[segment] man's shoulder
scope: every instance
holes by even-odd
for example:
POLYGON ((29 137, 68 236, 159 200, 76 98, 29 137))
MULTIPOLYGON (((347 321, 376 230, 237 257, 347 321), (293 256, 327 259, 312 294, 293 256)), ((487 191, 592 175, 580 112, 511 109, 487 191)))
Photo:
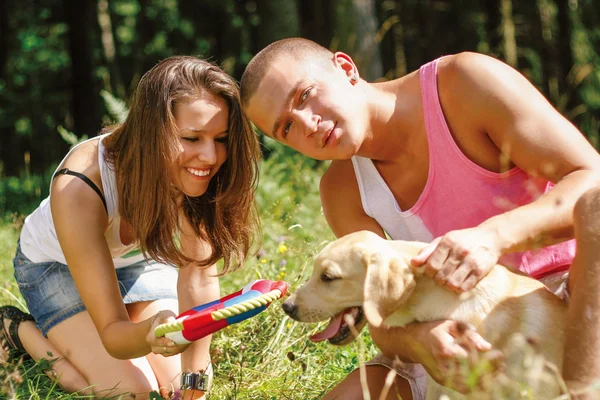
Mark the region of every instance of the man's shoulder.
POLYGON ((337 199, 338 202, 341 197, 348 199, 353 198, 358 195, 358 184, 356 180, 352 162, 349 158, 348 160, 334 160, 321 178, 320 189, 321 197, 322 201, 327 201, 327 199, 337 199))
POLYGON ((347 182, 349 177, 350 178, 354 177, 354 171, 351 159, 345 160, 336 160, 332 161, 330 165, 326 171, 323 175, 321 179, 321 190, 324 186, 329 187, 333 185, 338 186, 347 182))
POLYGON ((502 61, 491 56, 479 53, 471 52, 463 52, 451 55, 440 58, 437 65, 438 77, 440 83, 449 82, 454 86, 490 86, 490 79, 505 77, 507 73, 514 72, 511 67, 502 61))

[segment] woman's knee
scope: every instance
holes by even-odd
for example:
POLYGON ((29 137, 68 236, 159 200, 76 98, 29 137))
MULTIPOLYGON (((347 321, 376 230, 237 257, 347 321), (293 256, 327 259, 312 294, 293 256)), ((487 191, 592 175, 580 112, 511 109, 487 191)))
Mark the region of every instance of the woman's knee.
POLYGON ((85 312, 70 318, 57 325, 49 331, 48 338, 59 355, 64 355, 68 360, 81 374, 88 383, 95 397, 115 396, 127 393, 143 394, 158 389, 158 384, 154 373, 145 357, 129 360, 118 360, 110 356, 104 347, 89 315, 85 312))
POLYGON ((46 374, 51 380, 56 382, 61 388, 69 393, 77 393, 81 395, 91 395, 92 393, 90 386, 86 379, 81 374, 68 360, 63 357, 60 357, 53 362, 51 368, 45 372, 46 374))

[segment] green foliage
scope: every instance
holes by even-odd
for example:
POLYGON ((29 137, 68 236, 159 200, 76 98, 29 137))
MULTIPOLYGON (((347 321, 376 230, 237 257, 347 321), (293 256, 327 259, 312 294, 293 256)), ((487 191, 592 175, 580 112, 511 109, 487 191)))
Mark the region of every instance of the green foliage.
POLYGON ((87 135, 84 135, 80 138, 72 132, 71 132, 66 129, 61 125, 57 126, 57 130, 62 139, 72 147, 85 140, 87 140, 87 135))
POLYGON ((103 99, 110 117, 114 119, 116 123, 120 123, 124 122, 127 117, 128 113, 128 108, 125 102, 106 90, 102 90, 100 93, 103 99))
MULTIPOLYGON (((376 350, 367 334, 349 347, 337 348, 324 343, 314 344, 307 340, 318 329, 314 324, 300 324, 286 317, 280 307, 282 301, 277 301, 264 312, 248 320, 222 330, 213 336, 212 355, 215 366, 215 379, 212 399, 318 399, 361 362, 367 360, 376 350)), ((236 291, 249 282, 260 278, 285 280, 293 291, 306 280, 311 270, 312 256, 333 238, 321 212, 318 190, 319 177, 325 166, 273 143, 269 143, 272 148, 271 158, 262 164, 257 198, 262 225, 263 239, 256 257, 251 258, 242 269, 220 279, 222 295, 236 291)), ((66 394, 60 390, 42 373, 43 363, 26 363, 20 366, 8 368, 5 376, 0 375, 0 381, 5 380, 4 391, 16 399, 37 398, 76 399, 84 397, 66 394)), ((11 221, 0 225, 0 283, 0 304, 13 304, 25 308, 12 274, 12 256, 15 251, 20 221, 11 221)))
POLYGON ((13 213, 24 214, 30 214, 48 194, 48 186, 52 175, 56 166, 51 166, 43 175, 30 175, 24 174, 23 178, 11 177, 0 177, 0 217, 8 220, 13 213))
MULTIPOLYGON (((91 52, 85 60, 92 70, 84 71, 89 80, 80 85, 72 66, 83 64, 73 52, 69 37, 72 27, 63 3, 22 0, 18 2, 0 2, 0 24, 7 27, 5 45, 0 51, 0 135, 7 140, 0 145, 19 151, 0 151, 0 157, 6 175, 17 176, 24 165, 21 153, 29 151, 32 157, 31 172, 42 173, 48 164, 59 162, 64 152, 63 143, 53 134, 58 127, 90 136, 100 130, 103 122, 123 120, 126 107, 115 98, 130 99, 142 75, 160 60, 175 54, 193 54, 213 60, 238 79, 252 56, 272 39, 302 34, 330 47, 347 51, 358 61, 365 62, 365 74, 369 63, 382 62, 385 77, 396 76, 400 68, 396 63, 403 62, 407 73, 437 56, 466 50, 479 51, 503 58, 502 40, 494 40, 494 36, 500 37, 501 26, 491 28, 493 6, 471 0, 459 2, 434 2, 429 6, 417 1, 400 2, 377 0, 358 14, 354 2, 346 0, 319 2, 232 0, 179 1, 175 0, 109 0, 104 14, 111 24, 102 31, 98 25, 98 8, 93 10, 88 29, 81 38, 91 52), (364 16, 372 17, 377 33, 379 55, 368 56, 359 46, 364 16), (88 113, 74 113, 73 95, 85 90, 87 94, 88 113), (82 119, 92 121, 87 129, 75 128, 82 119)), ((543 0, 535 2, 512 2, 518 47, 519 69, 596 144, 600 133, 600 30, 598 1, 587 0, 569 1, 572 60, 571 68, 576 72, 590 67, 593 72, 585 76, 573 74, 570 81, 556 73, 562 58, 556 45, 561 37, 556 2, 543 0), (547 27, 540 27, 541 17, 546 18, 547 27)))

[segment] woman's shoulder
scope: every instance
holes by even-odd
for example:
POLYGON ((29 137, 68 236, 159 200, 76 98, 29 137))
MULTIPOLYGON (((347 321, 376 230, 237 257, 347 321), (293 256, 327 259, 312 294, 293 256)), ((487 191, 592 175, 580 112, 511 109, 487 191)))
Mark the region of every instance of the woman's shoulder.
MULTIPOLYGON (((100 141, 100 137, 95 137, 77 145, 69 152, 57 170, 66 169, 84 175, 94 183, 100 190, 103 194, 102 180, 100 170, 98 149, 100 141)), ((84 188, 87 190, 88 185, 83 182, 85 186, 79 185, 74 185, 78 188, 84 188)), ((75 179, 82 180, 76 177, 72 177, 75 179)), ((55 181, 57 176, 52 180, 55 181)))

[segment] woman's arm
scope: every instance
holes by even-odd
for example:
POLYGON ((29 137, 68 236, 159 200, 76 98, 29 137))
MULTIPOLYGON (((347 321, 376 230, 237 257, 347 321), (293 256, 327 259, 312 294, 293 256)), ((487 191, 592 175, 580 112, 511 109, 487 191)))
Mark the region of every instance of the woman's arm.
MULTIPOLYGON (((108 223, 107 214, 101 199, 95 191, 79 178, 67 175, 59 175, 53 181, 51 187, 51 211, 58 239, 69 269, 81 298, 93 322, 108 353, 115 358, 124 359, 136 358, 147 354, 153 350, 158 353, 173 342, 165 338, 147 338, 151 325, 151 319, 135 323, 130 322, 128 314, 121 297, 114 266, 105 236, 108 223)), ((70 154, 62 166, 84 174, 102 189, 100 173, 97 161, 98 154, 97 141, 91 141, 80 146, 70 154)), ((174 354, 184 349, 174 346, 169 349, 174 354)), ((159 317, 167 318, 164 312, 159 317)), ((161 322, 157 317, 155 323, 161 322)))
MULTIPOLYGON (((80 296, 93 321, 103 343, 109 354, 118 359, 131 359, 149 354, 152 345, 160 349, 170 344, 170 340, 163 338, 157 339, 155 343, 148 343, 146 338, 151 326, 151 321, 147 320, 137 323, 130 322, 128 314, 121 297, 112 258, 104 235, 108 222, 106 212, 99 196, 85 183, 79 178, 62 175, 53 182, 51 189, 51 210, 58 238, 68 266, 80 296)), ((85 170, 86 175, 93 176, 93 171, 85 170)))
MULTIPOLYGON (((216 264, 208 267, 199 267, 192 263, 180 268, 177 288, 180 313, 195 306, 218 299, 220 295, 216 264)), ((206 369, 210 358, 209 351, 211 336, 208 336, 192 343, 182 354, 182 372, 195 372, 206 369)), ((200 260, 205 258, 210 250, 209 246, 196 237, 188 222, 184 219, 182 224, 183 228, 181 239, 181 248, 183 253, 190 258, 200 260)))

